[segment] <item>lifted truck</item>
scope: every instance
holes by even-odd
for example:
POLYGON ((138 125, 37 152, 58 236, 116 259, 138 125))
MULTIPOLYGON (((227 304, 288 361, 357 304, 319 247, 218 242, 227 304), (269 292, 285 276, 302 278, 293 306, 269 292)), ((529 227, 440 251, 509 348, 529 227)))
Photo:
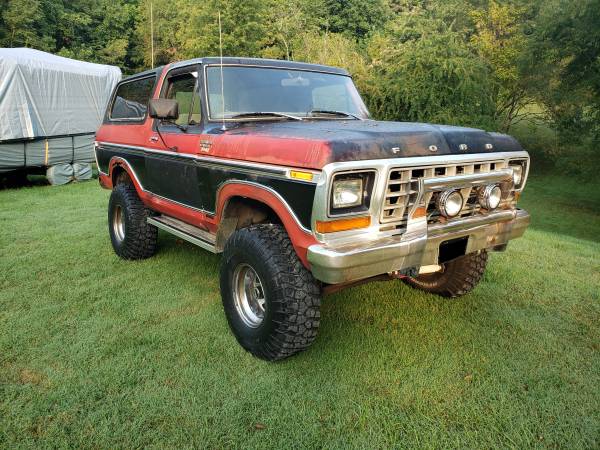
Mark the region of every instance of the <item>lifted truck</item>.
POLYGON ((269 360, 283 359, 308 347, 315 340, 320 320, 320 295, 370 280, 399 279, 419 289, 453 298, 472 291, 484 273, 489 251, 504 251, 509 240, 522 236, 529 223, 529 214, 515 207, 528 175, 529 156, 511 136, 469 128, 372 120, 347 71, 337 68, 295 62, 239 58, 204 58, 176 63, 129 77, 115 87, 95 148, 101 186, 112 190, 108 210, 109 233, 115 252, 124 259, 143 259, 155 254, 159 228, 212 252, 223 253, 220 280, 222 300, 229 325, 240 344, 257 357, 269 360))

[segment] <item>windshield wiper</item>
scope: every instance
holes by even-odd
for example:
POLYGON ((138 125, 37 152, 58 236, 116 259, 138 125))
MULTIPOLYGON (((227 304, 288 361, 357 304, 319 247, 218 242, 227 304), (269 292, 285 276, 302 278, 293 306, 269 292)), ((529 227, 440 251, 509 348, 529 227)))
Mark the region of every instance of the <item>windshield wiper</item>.
POLYGON ((304 120, 300 117, 284 113, 276 112, 266 112, 260 111, 258 112, 249 112, 237 114, 229 117, 230 119, 241 118, 264 117, 262 116, 271 117, 277 117, 290 119, 300 121, 304 120))
POLYGON ((312 110, 308 113, 312 116, 316 114, 320 114, 331 115, 349 117, 358 120, 363 120, 362 118, 354 114, 342 111, 330 110, 312 110))

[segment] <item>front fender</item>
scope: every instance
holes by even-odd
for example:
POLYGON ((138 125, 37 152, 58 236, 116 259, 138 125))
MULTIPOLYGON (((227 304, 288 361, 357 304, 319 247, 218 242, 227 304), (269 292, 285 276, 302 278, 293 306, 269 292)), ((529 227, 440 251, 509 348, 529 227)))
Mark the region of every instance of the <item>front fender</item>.
POLYGON ((246 181, 230 181, 223 184, 219 189, 217 193, 217 199, 216 222, 220 223, 226 207, 230 199, 234 197, 242 197, 249 198, 264 204, 274 211, 284 226, 295 250, 302 263, 308 268, 310 267, 307 257, 307 248, 317 242, 311 231, 303 227, 299 220, 292 209, 278 193, 269 187, 257 183, 246 181))

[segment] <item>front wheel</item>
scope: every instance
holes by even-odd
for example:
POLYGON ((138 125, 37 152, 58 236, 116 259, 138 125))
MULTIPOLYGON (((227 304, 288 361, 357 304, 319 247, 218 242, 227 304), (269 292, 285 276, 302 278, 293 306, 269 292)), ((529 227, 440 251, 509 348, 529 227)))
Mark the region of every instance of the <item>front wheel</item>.
POLYGON ((483 250, 477 253, 468 254, 450 261, 441 265, 441 270, 438 272, 411 277, 405 279, 405 283, 422 290, 446 297, 458 297, 466 294, 473 290, 483 276, 487 264, 488 256, 487 251, 483 250))
POLYGON ((264 224, 241 229, 235 232, 228 241, 224 249, 220 276, 221 294, 227 319, 233 333, 242 347, 257 357, 270 361, 284 359, 307 348, 316 338, 320 320, 320 287, 312 275, 302 264, 298 258, 287 234, 280 225, 264 224))

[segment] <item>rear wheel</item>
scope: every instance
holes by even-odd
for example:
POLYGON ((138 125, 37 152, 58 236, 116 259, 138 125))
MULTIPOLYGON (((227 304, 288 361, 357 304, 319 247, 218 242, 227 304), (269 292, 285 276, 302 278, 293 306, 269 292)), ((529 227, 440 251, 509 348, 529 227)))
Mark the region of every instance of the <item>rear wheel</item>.
POLYGON ((235 232, 228 241, 223 252, 221 271, 221 294, 225 311, 231 330, 242 347, 259 358, 271 361, 283 359, 303 350, 315 340, 320 320, 320 286, 298 258, 286 232, 280 225, 264 224, 241 229, 235 232))
POLYGON ((133 185, 126 183, 119 183, 112 191, 109 203, 108 219, 109 231, 113 248, 116 254, 125 259, 143 259, 155 255, 158 231, 156 227, 147 223, 149 212, 142 203, 133 185))
POLYGON ((477 253, 468 254, 448 262, 441 265, 442 269, 438 272, 420 275, 416 277, 405 278, 405 283, 422 290, 446 297, 458 297, 466 294, 473 290, 483 276, 487 263, 488 256, 487 251, 483 250, 477 253))

